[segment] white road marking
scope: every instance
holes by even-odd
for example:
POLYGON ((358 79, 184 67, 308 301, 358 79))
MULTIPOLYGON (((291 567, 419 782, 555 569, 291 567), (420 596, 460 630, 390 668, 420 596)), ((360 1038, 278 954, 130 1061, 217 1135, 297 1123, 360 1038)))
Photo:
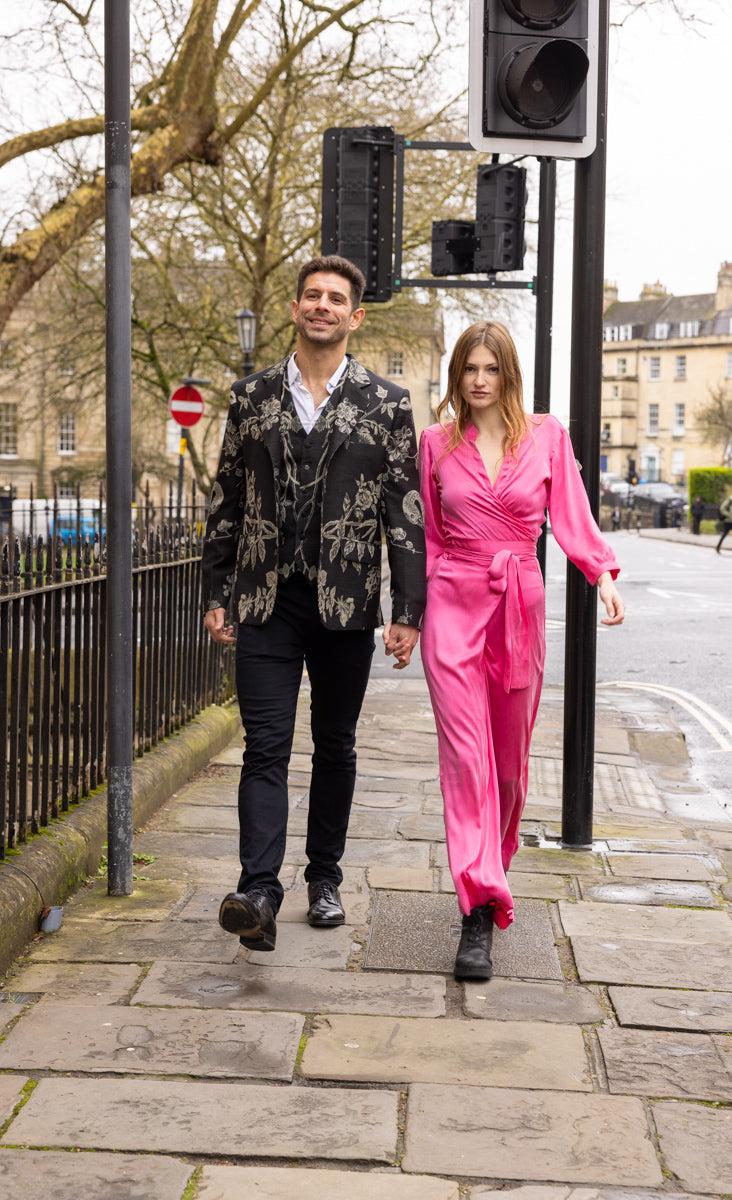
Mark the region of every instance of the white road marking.
POLYGON ((732 752, 732 722, 704 701, 685 691, 663 685, 646 684, 628 681, 614 681, 600 684, 597 687, 614 687, 645 691, 668 697, 691 714, 707 731, 719 745, 722 751, 732 752), (729 741, 724 733, 729 735, 729 741))

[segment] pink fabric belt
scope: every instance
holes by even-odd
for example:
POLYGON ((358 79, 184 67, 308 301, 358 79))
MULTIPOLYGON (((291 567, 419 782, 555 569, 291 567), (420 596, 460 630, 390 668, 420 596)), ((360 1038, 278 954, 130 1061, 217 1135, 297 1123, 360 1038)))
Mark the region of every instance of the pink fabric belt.
POLYGON ((484 566, 487 572, 490 590, 497 595, 505 593, 504 618, 504 634, 505 660, 503 686, 506 692, 527 687, 529 683, 529 644, 527 615, 521 587, 520 560, 536 559, 536 546, 533 540, 487 542, 483 540, 451 539, 446 546, 444 556, 484 566))

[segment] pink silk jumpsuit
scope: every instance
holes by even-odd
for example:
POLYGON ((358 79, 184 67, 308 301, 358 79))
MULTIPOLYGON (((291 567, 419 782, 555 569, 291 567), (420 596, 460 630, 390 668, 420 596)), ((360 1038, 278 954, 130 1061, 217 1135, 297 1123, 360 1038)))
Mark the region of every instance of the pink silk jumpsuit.
POLYGON ((436 721, 449 864, 461 912, 492 902, 497 926, 505 929, 513 919, 513 901, 505 874, 518 847, 519 825, 527 793, 530 741, 540 696, 545 654, 544 588, 536 553, 536 541, 548 506, 553 534, 565 553, 593 585, 604 571, 619 574, 615 556, 594 521, 567 430, 552 416, 529 417, 529 430, 515 454, 507 453, 492 486, 476 444, 477 431, 471 424, 464 443, 445 455, 448 433, 437 424, 423 431, 420 444, 421 491, 425 510, 428 583, 421 652, 436 721))

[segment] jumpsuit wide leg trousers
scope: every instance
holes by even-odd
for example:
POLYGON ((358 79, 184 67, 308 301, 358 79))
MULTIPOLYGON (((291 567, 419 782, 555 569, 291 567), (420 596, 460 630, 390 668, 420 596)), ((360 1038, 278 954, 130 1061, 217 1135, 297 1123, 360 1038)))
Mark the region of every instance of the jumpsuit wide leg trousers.
POLYGON ((518 846, 520 821, 527 793, 530 742, 539 702, 544 664, 544 588, 533 542, 452 542, 438 559, 430 576, 421 645, 422 659, 436 719, 448 858, 461 912, 493 902, 496 925, 505 929, 513 919, 513 901, 505 875, 518 846))

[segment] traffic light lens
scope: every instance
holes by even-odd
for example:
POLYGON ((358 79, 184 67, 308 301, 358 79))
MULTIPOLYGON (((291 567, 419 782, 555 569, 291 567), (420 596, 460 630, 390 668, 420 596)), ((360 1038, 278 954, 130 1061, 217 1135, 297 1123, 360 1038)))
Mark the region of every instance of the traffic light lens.
POLYGON ((500 100, 507 113, 526 127, 534 129, 550 128, 564 120, 572 108, 583 86, 589 67, 588 55, 575 43, 563 40, 553 40, 549 42, 534 42, 525 44, 507 55, 500 64, 497 77, 497 87, 500 100))
POLYGON ((573 13, 577 4, 577 0, 502 0, 503 6, 510 18, 531 29, 552 29, 566 21, 573 13))

